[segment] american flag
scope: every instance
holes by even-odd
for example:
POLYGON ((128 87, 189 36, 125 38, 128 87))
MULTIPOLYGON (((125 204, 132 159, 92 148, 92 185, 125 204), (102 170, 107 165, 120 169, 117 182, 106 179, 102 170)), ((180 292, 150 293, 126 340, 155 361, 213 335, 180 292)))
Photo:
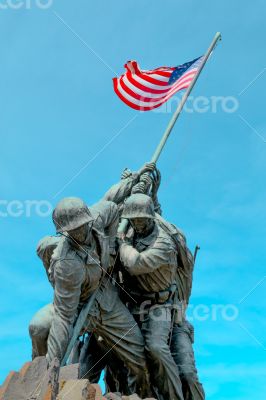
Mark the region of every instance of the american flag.
POLYGON ((115 92, 122 101, 130 107, 137 110, 146 111, 151 110, 160 106, 164 103, 177 92, 188 87, 196 74, 203 60, 203 55, 191 61, 176 67, 162 67, 152 70, 141 70, 137 62, 135 61, 129 61, 125 64, 126 72, 118 78, 113 78, 114 90, 115 92))

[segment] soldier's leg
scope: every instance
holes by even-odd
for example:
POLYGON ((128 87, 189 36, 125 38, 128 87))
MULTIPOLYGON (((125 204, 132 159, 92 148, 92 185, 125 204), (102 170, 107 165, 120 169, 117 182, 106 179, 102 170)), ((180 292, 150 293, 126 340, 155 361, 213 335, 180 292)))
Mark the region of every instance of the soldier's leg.
POLYGON ((150 361, 150 367, 151 379, 153 386, 157 387, 160 396, 163 396, 163 400, 183 400, 182 385, 179 376, 179 372, 175 362, 171 354, 170 348, 168 343, 171 326, 171 310, 168 306, 162 305, 158 305, 150 308, 145 315, 143 313, 143 322, 141 322, 141 328, 145 341, 145 345, 148 358, 150 361))
POLYGON ((128 383, 127 385, 128 375, 128 371, 125 367, 124 363, 116 357, 115 356, 111 356, 106 367, 105 372, 105 380, 107 391, 108 392, 113 392, 113 393, 117 392, 122 393, 129 394, 128 383))
POLYGON ((88 344, 86 347, 86 341, 82 348, 81 355, 79 360, 80 364, 80 378, 87 379, 92 383, 98 383, 102 372, 104 369, 104 379, 106 388, 106 392, 111 392, 113 393, 118 392, 128 394, 127 377, 127 369, 125 369, 124 363, 116 357, 113 351, 109 351, 110 349, 104 345, 102 340, 97 341, 94 335, 92 335, 86 339, 88 344))
POLYGON ((124 363, 128 371, 128 394, 138 393, 141 398, 147 397, 150 393, 147 368, 144 347, 144 341, 140 330, 137 324, 127 308, 117 296, 117 298, 111 311, 100 310, 100 316, 91 318, 95 331, 97 337, 102 336, 104 344, 108 349, 108 351, 112 351, 116 357, 124 363))
POLYGON ((123 361, 117 357, 113 350, 110 351, 106 345, 104 345, 104 340, 97 341, 98 346, 101 350, 100 354, 103 362, 103 360, 105 365, 104 372, 105 370, 104 379, 107 393, 113 393, 117 392, 127 394, 129 394, 128 383, 127 385, 128 377, 128 370, 126 369, 123 361))
POLYGON ((48 304, 39 310, 33 317, 30 323, 29 328, 29 332, 32 342, 32 359, 38 356, 45 356, 47 352, 47 341, 54 313, 54 309, 53 304, 48 304))
POLYGON ((194 334, 192 325, 186 321, 181 324, 175 324, 173 330, 171 344, 171 349, 173 357, 179 369, 180 376, 182 383, 183 387, 183 391, 185 400, 204 400, 205 396, 203 388, 198 378, 197 370, 195 364, 194 352, 192 347, 194 334))
POLYGON ((107 357, 105 357, 105 352, 102 346, 99 345, 99 343, 94 335, 90 333, 86 338, 83 345, 82 345, 79 359, 80 369, 80 374, 79 379, 88 379, 92 383, 98 383, 100 379, 101 373, 105 368, 107 361, 107 357))

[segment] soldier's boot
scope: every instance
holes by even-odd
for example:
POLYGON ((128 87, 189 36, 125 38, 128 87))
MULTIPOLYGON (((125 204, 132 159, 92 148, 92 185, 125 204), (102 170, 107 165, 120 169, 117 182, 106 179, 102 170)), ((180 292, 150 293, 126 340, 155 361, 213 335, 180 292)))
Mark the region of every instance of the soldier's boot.
POLYGON ((202 385, 197 379, 197 378, 189 376, 185 376, 181 374, 180 378, 181 378, 183 394, 184 396, 184 400, 205 400, 205 393, 202 385))
POLYGON ((176 364, 178 367, 182 384, 182 388, 185 400, 205 400, 205 395, 204 390, 202 385, 199 381, 198 375, 195 363, 194 350, 193 352, 194 332, 194 328, 188 321, 184 321, 182 325, 174 325, 172 334, 171 349, 172 354, 176 364))

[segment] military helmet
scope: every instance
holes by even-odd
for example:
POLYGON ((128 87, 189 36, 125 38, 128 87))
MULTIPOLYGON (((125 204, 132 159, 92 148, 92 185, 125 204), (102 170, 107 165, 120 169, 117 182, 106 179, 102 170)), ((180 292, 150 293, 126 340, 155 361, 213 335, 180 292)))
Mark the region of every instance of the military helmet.
POLYGON ((131 195, 126 201, 124 205, 123 213, 122 214, 122 218, 130 219, 137 218, 154 218, 155 216, 154 205, 152 199, 148 196, 144 194, 138 193, 131 195))
POLYGON ((65 198, 60 201, 57 205, 53 212, 52 218, 56 228, 56 233, 62 233, 68 231, 74 230, 87 223, 93 221, 93 218, 86 204, 82 199, 73 197, 68 197, 70 198, 65 198))

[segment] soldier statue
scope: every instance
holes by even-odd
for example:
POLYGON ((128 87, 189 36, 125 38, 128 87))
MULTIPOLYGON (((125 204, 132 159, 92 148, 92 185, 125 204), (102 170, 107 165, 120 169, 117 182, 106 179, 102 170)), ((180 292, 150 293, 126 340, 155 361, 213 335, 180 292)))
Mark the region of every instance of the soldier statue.
POLYGON ((134 299, 136 303, 129 300, 129 306, 132 313, 138 321, 145 341, 145 346, 151 367, 152 385, 158 389, 157 398, 162 395, 164 399, 183 399, 181 383, 177 366, 170 351, 169 340, 172 323, 171 320, 173 297, 176 290, 176 281, 177 259, 175 245, 171 238, 156 222, 153 202, 151 198, 144 194, 133 194, 126 200, 122 217, 128 219, 132 228, 120 246, 120 259, 129 276, 125 281, 125 288, 134 299))

